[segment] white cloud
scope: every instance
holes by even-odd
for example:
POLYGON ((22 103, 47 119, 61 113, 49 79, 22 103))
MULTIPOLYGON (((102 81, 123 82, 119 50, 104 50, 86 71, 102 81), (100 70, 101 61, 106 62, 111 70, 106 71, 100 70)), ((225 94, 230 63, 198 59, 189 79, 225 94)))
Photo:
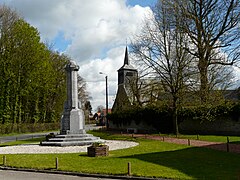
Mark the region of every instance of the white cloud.
POLYGON ((124 59, 124 55, 125 47, 123 46, 119 46, 121 47, 114 48, 108 51, 107 53, 107 57, 103 59, 95 59, 88 61, 90 62, 85 64, 81 66, 80 67, 80 72, 79 72, 82 77, 84 77, 87 83, 87 87, 90 93, 90 95, 93 99, 93 101, 91 101, 93 107, 97 109, 97 106, 101 105, 105 106, 105 97, 106 84, 105 77, 107 74, 108 78, 108 81, 109 107, 112 107, 115 96, 117 89, 117 70, 123 65, 124 59), (100 74, 99 74, 99 72, 102 72, 106 74, 100 74))
MULTIPOLYGON (((146 13, 150 11, 149 7, 134 6, 134 7, 126 5, 126 0, 57 0, 0 0, 0 3, 5 4, 17 10, 24 18, 28 22, 39 30, 42 40, 52 41, 61 33, 70 43, 67 47, 65 53, 74 59, 80 66, 80 74, 87 82, 88 91, 93 98, 91 102, 94 108, 99 105, 105 105, 105 85, 104 76, 100 75, 99 71, 107 73, 109 78, 109 91, 111 95, 116 92, 117 84, 117 70, 122 66, 124 55, 126 40, 139 31, 139 28, 146 13)), ((109 107, 111 107, 112 101, 111 96, 109 99, 109 107)))
POLYGON ((97 57, 102 54, 102 49, 110 48, 110 47, 125 43, 126 39, 136 32, 139 28, 139 26, 143 19, 144 15, 149 10, 148 6, 144 8, 139 6, 130 7, 125 5, 125 0, 87 0, 89 1, 81 0, 36 0, 2 0, 7 4, 13 7, 22 14, 25 19, 34 26, 37 27, 41 34, 43 40, 53 40, 59 31, 64 32, 65 38, 72 41, 66 51, 67 53, 80 62, 97 57))

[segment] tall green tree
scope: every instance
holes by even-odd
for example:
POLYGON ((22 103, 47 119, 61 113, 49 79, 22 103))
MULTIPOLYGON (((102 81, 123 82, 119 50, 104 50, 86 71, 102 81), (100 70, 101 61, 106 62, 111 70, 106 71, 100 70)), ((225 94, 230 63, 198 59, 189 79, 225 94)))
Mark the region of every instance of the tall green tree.
MULTIPOLYGON (((1 124, 10 123, 14 125, 26 123, 41 123, 58 122, 60 119, 66 97, 66 81, 65 66, 71 59, 67 56, 53 51, 41 42, 38 30, 19 17, 16 12, 4 6, 0 6, 0 77, 0 120, 1 124)), ((87 95, 85 87, 85 82, 82 80, 79 85, 81 94, 84 98, 83 99, 85 102, 87 95)))
POLYGON ((5 6, 0 6, 0 77, 1 75, 0 82, 0 111, 1 117, 0 115, 0 120, 2 123, 6 123, 10 122, 11 116, 11 97, 12 91, 11 87, 13 74, 11 70, 10 71, 11 64, 10 60, 12 55, 8 47, 9 47, 9 38, 12 36, 11 31, 15 23, 19 18, 19 17, 16 12, 5 6))
POLYGON ((1 70, 0 91, 0 111, 2 116, 0 118, 1 123, 8 123, 17 124, 26 123, 49 122, 56 121, 56 117, 60 118, 60 103, 61 105, 61 112, 65 94, 65 76, 64 67, 69 58, 50 51, 40 40, 40 35, 36 28, 33 27, 22 19, 13 11, 4 6, 0 8, 1 17, 0 20, 1 24, 0 28, 1 32, 0 41, 0 66, 1 70))

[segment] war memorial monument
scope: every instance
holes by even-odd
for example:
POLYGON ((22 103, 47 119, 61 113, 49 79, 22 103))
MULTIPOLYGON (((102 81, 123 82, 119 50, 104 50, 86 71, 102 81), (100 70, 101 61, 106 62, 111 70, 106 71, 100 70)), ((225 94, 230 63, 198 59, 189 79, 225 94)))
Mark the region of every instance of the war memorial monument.
POLYGON ((67 99, 64 105, 64 109, 63 114, 61 120, 60 134, 56 135, 55 137, 51 138, 48 140, 41 143, 41 145, 46 146, 74 146, 89 145, 95 142, 104 142, 98 137, 96 137, 90 134, 86 134, 85 127, 85 120, 84 113, 81 106, 81 103, 78 98, 78 86, 77 75, 79 68, 79 66, 74 61, 70 61, 65 67, 67 79, 66 81, 67 85, 67 99))

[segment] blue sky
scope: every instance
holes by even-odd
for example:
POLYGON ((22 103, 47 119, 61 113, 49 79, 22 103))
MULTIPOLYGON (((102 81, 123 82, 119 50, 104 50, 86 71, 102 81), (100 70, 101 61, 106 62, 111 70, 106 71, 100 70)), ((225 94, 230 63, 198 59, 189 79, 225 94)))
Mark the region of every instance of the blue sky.
MULTIPOLYGON (((64 32, 59 31, 57 35, 52 41, 54 47, 57 51, 64 52, 68 46, 69 45, 71 44, 71 40, 64 38, 64 32)), ((131 6, 133 7, 137 5, 144 7, 154 7, 154 6, 158 0, 126 0, 126 4, 127 6, 131 6)), ((101 53, 100 57, 104 57, 106 54, 107 50, 108 49, 103 47, 102 53, 101 53)))
POLYGON ((109 84, 108 88, 109 92, 109 108, 113 105, 117 89, 117 70, 121 67, 123 63, 126 40, 132 37, 132 35, 138 33, 145 16, 152 12, 150 8, 154 5, 157 0, 70 0, 0 0, 0 3, 11 7, 17 11, 28 23, 37 28, 40 33, 42 41, 50 43, 53 47, 52 48, 67 55, 77 62, 80 66, 79 74, 84 78, 87 84, 87 90, 91 98, 91 102, 94 111, 100 105, 105 106, 105 77, 99 74, 100 71, 108 75, 109 84))
POLYGON ((127 5, 136 6, 134 5, 139 5, 143 7, 150 6, 150 7, 154 6, 155 3, 156 5, 157 0, 128 0, 126 1, 127 5))
POLYGON ((141 30, 144 18, 152 13, 151 9, 158 0, 0 0, 0 4, 4 4, 13 8, 29 23, 33 26, 37 28, 40 33, 42 41, 54 44, 53 49, 57 50, 66 54, 73 60, 77 62, 80 67, 79 73, 85 80, 87 84, 87 90, 91 98, 91 102, 94 111, 100 105, 105 106, 105 77, 99 74, 100 71, 108 75, 109 107, 113 105, 117 89, 117 70, 123 65, 126 40, 131 38, 134 34, 138 34, 141 30))

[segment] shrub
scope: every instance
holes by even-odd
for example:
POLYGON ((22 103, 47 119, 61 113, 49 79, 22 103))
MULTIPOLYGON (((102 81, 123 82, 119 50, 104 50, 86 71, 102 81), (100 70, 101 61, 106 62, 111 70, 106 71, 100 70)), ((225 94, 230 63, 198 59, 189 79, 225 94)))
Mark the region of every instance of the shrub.
POLYGON ((164 133, 168 133, 172 132, 173 128, 172 123, 172 113, 170 108, 165 106, 163 107, 146 107, 142 108, 136 107, 126 110, 115 112, 112 113, 108 115, 108 119, 114 123, 112 124, 118 125, 116 126, 123 125, 130 125, 133 120, 137 125, 141 123, 142 122, 152 126, 159 132, 164 133))
MULTIPOLYGON (((121 125, 130 125, 133 120, 137 125, 142 122, 147 123, 145 124, 152 125, 158 132, 165 133, 169 133, 173 132, 173 122, 172 118, 173 112, 171 108, 167 106, 155 107, 157 106, 149 106, 141 108, 137 107, 133 107, 126 110, 114 112, 108 115, 108 119, 118 126, 121 125)), ((240 103, 225 102, 225 103, 218 105, 193 106, 185 107, 178 109, 178 124, 186 120, 201 120, 201 122, 208 121, 214 121, 225 118, 228 119, 235 120, 235 121, 239 120, 240 114, 240 103)))

